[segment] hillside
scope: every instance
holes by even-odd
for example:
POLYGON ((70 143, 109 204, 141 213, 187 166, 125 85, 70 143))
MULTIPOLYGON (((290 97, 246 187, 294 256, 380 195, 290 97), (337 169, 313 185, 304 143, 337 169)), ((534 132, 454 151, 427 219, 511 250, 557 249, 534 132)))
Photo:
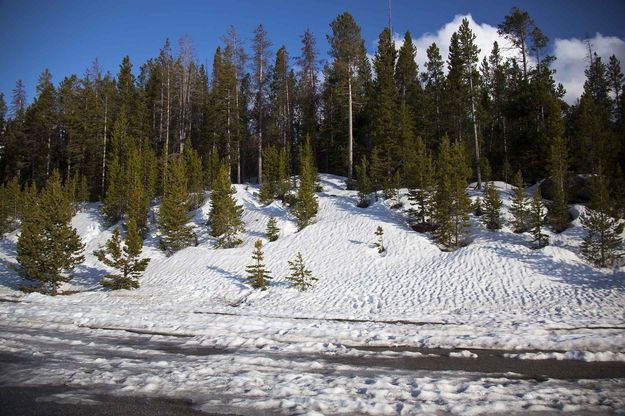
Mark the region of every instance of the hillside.
MULTIPOLYGON (((137 291, 107 291, 97 283, 106 270, 90 253, 110 237, 112 228, 105 228, 96 203, 74 217, 73 222, 87 246, 86 262, 78 268, 74 281, 63 288, 68 295, 53 297, 18 292, 14 264, 16 234, 2 242, 0 280, 1 352, 48 358, 34 372, 8 371, 0 382, 30 384, 62 383, 73 386, 100 384, 113 394, 138 394, 190 398, 202 411, 268 409, 277 414, 307 413, 408 414, 418 411, 455 413, 500 411, 512 405, 514 409, 606 410, 623 406, 623 383, 618 379, 529 381, 511 371, 496 379, 464 373, 435 372, 405 373, 399 370, 376 370, 375 376, 365 376, 362 368, 345 364, 357 359, 372 363, 389 359, 416 360, 444 356, 464 362, 488 358, 480 349, 507 350, 496 355, 509 360, 611 361, 619 367, 625 359, 625 269, 599 270, 584 263, 576 254, 583 234, 578 218, 562 235, 550 235, 553 244, 541 250, 530 249, 531 236, 514 234, 507 228, 491 233, 473 219, 472 242, 465 247, 450 253, 440 251, 428 236, 411 230, 402 211, 392 210, 380 200, 367 209, 356 208, 357 193, 344 190, 344 178, 322 174, 323 192, 318 193, 319 211, 315 223, 298 232, 292 215, 277 201, 264 208, 257 202, 255 185, 237 185, 237 198, 244 207, 245 233, 241 247, 217 250, 205 226, 211 200, 195 212, 191 221, 199 235, 199 245, 166 257, 158 248, 158 237, 153 227, 143 254, 153 258, 137 291), (277 218, 282 236, 264 247, 266 262, 275 277, 266 291, 254 291, 246 284, 244 268, 250 261, 254 240, 265 239, 265 223, 271 215, 277 218), (297 292, 285 279, 287 263, 299 250, 318 281, 308 292, 297 292), (383 226, 387 252, 380 255, 373 246, 375 227, 383 226), (365 393, 371 383, 377 383, 375 393, 365 393), (399 400, 405 413, 395 410, 399 400), (222 398, 223 387, 232 393, 222 398)), ((497 182, 497 186, 507 211, 510 203, 510 186, 497 182)))

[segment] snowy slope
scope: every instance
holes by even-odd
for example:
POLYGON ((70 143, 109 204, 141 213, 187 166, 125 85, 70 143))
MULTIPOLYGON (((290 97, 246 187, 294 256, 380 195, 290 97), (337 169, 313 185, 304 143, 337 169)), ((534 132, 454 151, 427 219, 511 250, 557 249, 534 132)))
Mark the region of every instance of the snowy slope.
MULTIPOLYGON (((97 385, 113 394, 148 394, 190 398, 198 408, 212 412, 236 410, 239 414, 256 414, 259 409, 275 414, 398 414, 431 413, 474 414, 509 411, 617 411, 625 406, 623 379, 530 381, 509 372, 496 378, 462 372, 438 371, 410 371, 342 365, 340 359, 428 358, 415 348, 460 348, 474 351, 451 351, 448 356, 463 360, 481 360, 480 348, 507 350, 506 359, 625 362, 625 268, 598 270, 581 261, 577 251, 583 235, 578 218, 565 233, 550 236, 552 245, 538 251, 530 248, 531 236, 513 234, 509 228, 490 233, 473 218, 471 244, 452 253, 441 252, 427 235, 413 232, 407 224, 405 189, 402 210, 391 210, 382 200, 365 209, 356 208, 357 193, 344 190, 344 178, 322 174, 323 192, 318 193, 319 213, 314 223, 298 233, 294 217, 277 201, 264 208, 257 201, 255 185, 236 185, 238 199, 244 208, 245 231, 241 247, 217 250, 206 226, 211 199, 193 214, 189 223, 195 227, 200 244, 167 257, 158 249, 158 232, 153 223, 143 253, 152 259, 137 291, 107 291, 97 283, 108 270, 91 254, 111 236, 95 203, 74 217, 73 222, 86 245, 86 261, 77 268, 75 279, 63 288, 68 296, 25 295, 16 290, 19 279, 14 271, 16 232, 0 242, 0 352, 44 359, 34 370, 11 367, 0 377, 0 384, 61 384, 75 386, 97 385), (247 285, 244 269, 250 262, 254 241, 263 238, 266 263, 274 277, 267 291, 254 291, 247 285), (309 291, 301 293, 289 287, 287 262, 299 251, 319 281, 309 291), (205 356, 165 352, 148 344, 175 339, 188 351, 218 350, 205 356), (264 235, 268 216, 276 217, 282 233, 277 241, 268 243, 264 235), (376 226, 383 227, 386 252, 380 255, 373 246, 376 226), (363 352, 362 347, 407 347, 407 352, 363 352), (129 334, 138 333, 143 337, 134 347, 129 334), (326 362, 328 357, 337 357, 337 363, 326 362)), ((509 217, 511 190, 505 183, 495 183, 504 201, 504 217, 509 217)), ((585 208, 577 206, 572 208, 577 214, 585 208)), ((472 199, 480 194, 470 189, 472 199)))
MULTIPOLYGON (((77 278, 65 289, 80 292, 68 297, 49 299, 36 295, 23 297, 30 302, 96 305, 116 305, 120 308, 168 308, 179 311, 220 312, 259 316, 354 319, 380 321, 405 320, 419 322, 442 322, 477 326, 532 326, 540 330, 552 326, 622 326, 625 320, 625 269, 598 270, 583 262, 576 253, 583 234, 577 219, 571 228, 560 235, 551 235, 552 245, 540 250, 530 249, 530 236, 513 234, 508 228, 492 233, 473 220, 472 244, 453 252, 441 252, 427 235, 414 232, 409 228, 404 213, 389 209, 381 200, 365 210, 355 206, 356 192, 344 190, 344 178, 322 175, 323 192, 319 193, 319 214, 313 224, 298 233, 293 217, 278 201, 264 208, 257 202, 255 185, 237 185, 237 198, 243 206, 246 229, 241 246, 233 249, 216 249, 205 225, 210 207, 210 200, 195 213, 192 222, 198 232, 200 244, 167 257, 158 249, 158 239, 155 229, 146 241, 145 255, 153 258, 138 290, 114 292, 102 290, 97 283, 106 270, 90 253, 110 237, 111 229, 105 229, 97 204, 76 216, 73 222, 87 246, 85 263, 77 269, 77 278), (266 263, 274 277, 269 290, 262 292, 251 291, 245 280, 245 267, 250 261, 254 240, 265 239, 265 226, 270 215, 276 217, 281 231, 280 239, 264 245, 266 263), (290 288, 284 276, 288 274, 287 260, 292 259, 299 250, 319 282, 304 294, 290 288), (375 227, 383 226, 387 252, 380 255, 373 246, 375 227)), ((16 236, 12 235, 1 247, 0 295, 20 296, 14 289, 18 280, 9 265, 14 261, 16 236)), ((507 184, 496 183, 507 208, 511 197, 507 184)))

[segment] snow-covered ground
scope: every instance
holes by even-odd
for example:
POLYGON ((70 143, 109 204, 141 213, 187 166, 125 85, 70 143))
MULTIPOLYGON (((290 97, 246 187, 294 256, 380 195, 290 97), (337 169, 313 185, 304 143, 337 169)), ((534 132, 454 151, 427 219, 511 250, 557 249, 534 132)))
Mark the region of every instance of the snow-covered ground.
MULTIPOLYGON (((282 413, 412 414, 419 411, 461 413, 518 410, 617 410, 625 407, 624 379, 532 382, 515 377, 492 379, 455 372, 413 372, 379 369, 360 378, 358 370, 344 364, 289 360, 289 356, 312 354, 353 355, 356 347, 405 347, 509 350, 508 359, 539 360, 625 361, 625 268, 598 270, 579 259, 578 248, 584 233, 577 218, 563 234, 551 235, 551 246, 532 251, 529 234, 514 235, 508 228, 491 233, 473 219, 471 244, 452 253, 441 252, 428 236, 412 231, 402 210, 392 210, 380 201, 365 209, 355 207, 356 192, 345 190, 343 178, 322 174, 319 213, 314 223, 298 233, 293 216, 277 201, 264 208, 258 203, 256 186, 237 185, 237 197, 244 208, 246 230, 241 247, 216 250, 205 224, 210 206, 209 200, 192 218, 201 243, 168 257, 158 250, 156 230, 147 238, 144 254, 152 259, 138 290, 114 292, 101 289, 97 282, 107 270, 91 253, 111 236, 94 204, 72 220, 87 246, 86 261, 77 269, 76 278, 62 289, 73 294, 53 298, 35 294, 24 295, 14 289, 19 281, 14 271, 16 233, 0 242, 0 327, 0 352, 55 356, 75 364, 64 366, 42 365, 38 372, 11 372, 12 381, 76 384, 103 384, 120 393, 131 392, 190 397, 202 408, 236 407, 238 413, 261 408, 282 413), (132 357, 107 355, 99 365, 86 371, 80 360, 51 346, 57 337, 37 336, 48 327, 89 334, 106 329, 131 330, 159 336, 185 336, 185 346, 255 352, 197 357, 155 355, 152 365, 133 365, 132 357), (246 283, 244 267, 250 263, 254 240, 265 239, 265 226, 270 215, 276 217, 282 233, 277 241, 264 244, 265 260, 274 277, 267 291, 253 291, 246 283), (318 280, 313 288, 303 293, 288 287, 288 263, 299 251, 318 280), (383 227, 386 252, 380 255, 373 244, 377 225, 383 227), (232 393, 221 398, 219 391, 232 393)), ((496 182, 507 209, 510 204, 510 186, 496 182)), ((456 351, 457 358, 470 359, 476 353, 456 351)))

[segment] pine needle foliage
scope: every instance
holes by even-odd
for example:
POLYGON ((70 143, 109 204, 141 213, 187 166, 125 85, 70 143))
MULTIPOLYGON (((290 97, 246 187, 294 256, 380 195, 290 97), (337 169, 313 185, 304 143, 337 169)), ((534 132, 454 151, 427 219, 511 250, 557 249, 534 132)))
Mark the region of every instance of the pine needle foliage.
POLYGON ((159 213, 161 238, 160 236, 160 247, 168 254, 172 254, 186 247, 197 244, 197 238, 191 227, 186 225, 189 221, 188 212, 188 199, 187 182, 185 174, 184 163, 181 157, 173 157, 168 164, 168 174, 165 180, 164 187, 164 194, 159 213))
POLYGON ((31 283, 20 287, 26 291, 36 291, 52 295, 56 295, 61 284, 72 279, 71 271, 85 259, 82 253, 85 247, 75 228, 71 227, 71 219, 73 215, 73 208, 62 186, 59 172, 54 170, 39 198, 29 201, 22 221, 22 230, 17 243, 17 260, 19 264, 18 271, 21 277, 31 283))
POLYGON ((529 223, 529 214, 528 199, 525 191, 522 174, 520 170, 515 173, 514 179, 515 185, 514 194, 510 211, 513 216, 511 224, 515 233, 522 233, 528 231, 529 223))
POLYGON ((544 205, 542 199, 540 188, 540 185, 537 185, 533 197, 530 209, 529 217, 530 231, 533 237, 534 248, 539 249, 544 247, 549 244, 549 237, 541 231, 545 222, 544 217, 544 205))
POLYGON ((271 272, 265 269, 264 258, 262 247, 262 240, 257 240, 255 243, 255 248, 252 257, 253 262, 245 268, 248 274, 247 279, 252 288, 257 289, 266 290, 268 284, 268 280, 272 280, 271 272))
POLYGON ((484 193, 484 215, 482 220, 487 229, 492 231, 501 229, 502 225, 500 210, 501 210, 502 202, 498 192, 492 183, 493 182, 486 182, 484 193))
POLYGON ((118 273, 107 274, 100 282, 102 286, 115 290, 122 289, 134 289, 139 287, 139 278, 146 269, 150 261, 150 258, 140 258, 143 244, 135 219, 130 219, 127 226, 127 230, 123 244, 121 238, 119 228, 114 229, 112 237, 106 243, 105 247, 95 251, 93 254, 102 262, 108 266, 117 269, 118 273))
POLYGON ((378 226, 376 229, 375 234, 377 238, 377 240, 374 244, 378 251, 378 253, 383 253, 386 249, 384 245, 383 236, 384 232, 382 227, 378 226))
POLYGON ((268 219, 266 230, 267 237, 270 242, 276 241, 279 237, 279 234, 280 230, 277 225, 277 220, 272 216, 268 219))
POLYGON ((358 200, 357 206, 361 208, 367 208, 370 204, 370 196, 373 191, 373 187, 368 171, 369 167, 369 163, 365 155, 363 155, 359 164, 355 167, 355 171, 357 180, 358 200))
POLYGON ((243 231, 243 222, 241 218, 243 211, 243 207, 237 204, 234 195, 236 192, 230 180, 230 172, 227 163, 222 163, 212 184, 211 201, 211 210, 209 216, 209 221, 211 228, 211 235, 218 238, 217 246, 223 248, 231 248, 239 245, 242 241, 238 238, 238 234, 243 231))
POLYGON ((611 206, 609 193, 606 179, 601 167, 599 166, 597 175, 592 178, 592 200, 589 208, 581 217, 580 221, 586 232, 580 249, 582 257, 592 264, 598 267, 608 267, 614 265, 617 260, 624 256, 621 237, 625 223, 611 216, 611 206))
POLYGON ((300 182, 294 212, 298 222, 298 226, 300 230, 309 225, 317 213, 318 209, 318 202, 315 196, 315 186, 316 174, 313 157, 312 149, 309 141, 307 141, 301 150, 300 167, 300 182))
POLYGON ((311 271, 305 267, 304 261, 302 256, 300 252, 298 252, 294 260, 288 262, 289 268, 291 272, 287 279, 291 282, 292 286, 300 291, 304 291, 312 287, 313 283, 319 280, 314 276, 313 276, 311 271))

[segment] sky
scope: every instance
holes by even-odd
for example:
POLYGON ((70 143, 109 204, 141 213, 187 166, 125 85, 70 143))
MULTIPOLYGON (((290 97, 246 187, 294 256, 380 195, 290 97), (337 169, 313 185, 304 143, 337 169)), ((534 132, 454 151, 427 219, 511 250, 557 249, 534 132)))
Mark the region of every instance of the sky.
MULTIPOLYGON (((174 43, 185 33, 192 39, 196 58, 200 63, 210 63, 216 47, 222 43, 221 37, 232 24, 248 46, 252 32, 258 24, 263 23, 275 50, 284 43, 292 58, 300 53, 300 36, 309 27, 316 37, 320 59, 328 59, 326 35, 329 31, 329 24, 340 12, 349 11, 360 25, 368 52, 373 55, 379 33, 388 23, 388 0, 311 0, 307 1, 267 0, 176 1, 136 0, 77 1, 73 0, 0 0, 0 41, 2 56, 0 67, 0 89, 8 103, 17 78, 25 82, 29 102, 33 99, 38 76, 45 67, 51 71, 55 85, 70 74, 82 75, 96 57, 104 69, 116 73, 123 56, 129 55, 136 69, 149 58, 157 55, 167 37, 174 43)), ((435 40, 445 57, 450 36, 458 27, 463 17, 468 17, 483 55, 490 52, 493 41, 499 39, 495 29, 514 5, 526 10, 550 39, 550 50, 558 59, 555 65, 557 82, 562 82, 567 90, 566 100, 571 103, 579 97, 583 87, 586 50, 583 40, 588 37, 596 51, 606 60, 613 53, 625 64, 625 0, 619 0, 549 0, 514 2, 503 0, 447 1, 392 0, 392 26, 398 41, 406 30, 410 31, 418 49, 417 62, 423 67, 426 47, 435 40)))

